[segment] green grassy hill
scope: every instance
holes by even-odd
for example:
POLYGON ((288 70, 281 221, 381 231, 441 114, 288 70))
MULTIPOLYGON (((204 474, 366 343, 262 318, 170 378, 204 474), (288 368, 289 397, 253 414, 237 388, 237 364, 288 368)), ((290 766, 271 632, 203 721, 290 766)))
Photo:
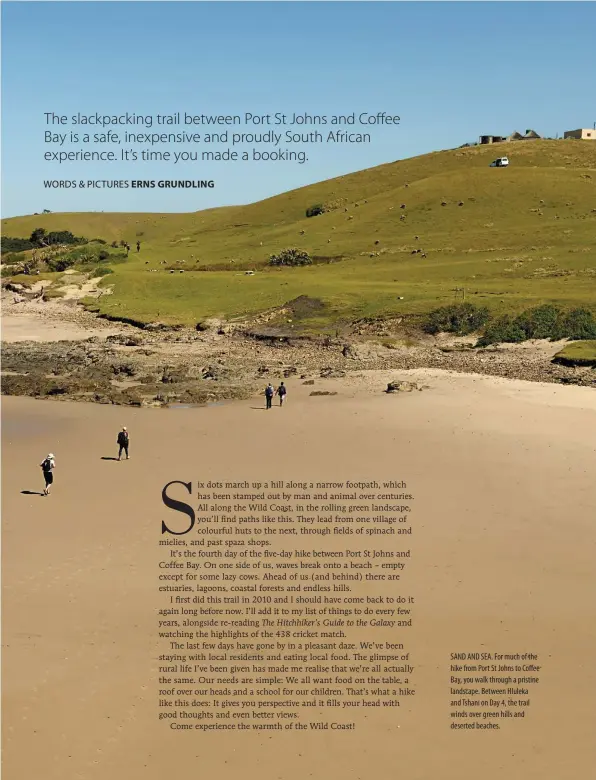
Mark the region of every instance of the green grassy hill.
POLYGON ((116 265, 103 283, 114 287, 114 293, 98 301, 101 312, 146 321, 193 323, 209 316, 233 317, 261 311, 303 295, 321 299, 326 305, 310 324, 317 327, 359 317, 419 313, 453 301, 455 287, 465 287, 466 299, 500 312, 514 312, 543 302, 596 307, 596 143, 585 141, 544 141, 538 140, 443 151, 391 163, 288 192, 248 206, 228 207, 186 214, 56 213, 3 220, 3 235, 28 237, 33 229, 66 230, 91 239, 142 241, 142 253, 132 252, 127 262, 116 265), (265 265, 270 254, 291 246, 306 249, 312 256, 328 259, 306 268, 270 268, 265 265), (305 210, 316 203, 331 204, 331 212, 306 219, 305 210), (489 161, 505 154, 511 159, 509 168, 489 168, 489 161), (168 272, 172 268, 185 270, 184 274, 168 272))

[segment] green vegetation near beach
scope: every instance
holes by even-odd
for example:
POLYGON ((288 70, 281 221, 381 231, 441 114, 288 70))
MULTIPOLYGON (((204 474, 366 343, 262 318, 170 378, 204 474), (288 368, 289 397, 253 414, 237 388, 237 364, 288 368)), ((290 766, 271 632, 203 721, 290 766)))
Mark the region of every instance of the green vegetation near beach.
POLYGON ((591 366, 596 368, 596 340, 586 340, 573 342, 567 345, 555 355, 555 361, 564 365, 585 366, 591 366))
MULTIPOLYGON (((487 312, 491 321, 549 304, 563 311, 581 308, 596 312, 596 142, 535 140, 449 150, 398 161, 292 191, 254 204, 181 214, 101 213, 43 214, 3 220, 3 235, 27 240, 34 230, 69 231, 76 236, 101 237, 107 245, 97 244, 86 261, 89 270, 101 266, 111 269, 100 284, 113 292, 89 303, 102 314, 142 321, 193 324, 208 317, 234 318, 262 312, 304 295, 322 302, 300 322, 305 328, 323 330, 358 318, 424 314, 464 300, 487 312), (297 267, 269 265, 269 258, 290 247, 306 251, 313 263, 297 267), (490 160, 505 154, 511 160, 509 168, 489 168, 490 160), (124 240, 132 246, 127 258, 119 245, 124 240)), ((26 256, 31 249, 11 256, 26 256)))

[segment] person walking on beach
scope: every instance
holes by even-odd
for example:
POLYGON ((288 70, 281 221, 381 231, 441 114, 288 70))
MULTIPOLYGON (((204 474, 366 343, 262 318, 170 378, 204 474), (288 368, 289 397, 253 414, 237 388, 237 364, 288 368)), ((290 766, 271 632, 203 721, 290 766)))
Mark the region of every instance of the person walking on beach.
POLYGON ((276 392, 279 397, 279 402, 280 408, 283 404, 284 400, 287 390, 285 386, 283 381, 282 381, 276 392))
POLYGON ((119 447, 118 461, 120 461, 122 456, 123 450, 126 455, 126 459, 129 459, 129 435, 126 427, 123 427, 119 433, 117 439, 117 443, 119 447))
POLYGON ((266 404, 266 408, 268 409, 272 408, 272 399, 274 395, 274 389, 270 382, 265 389, 266 404))
POLYGON ((136 248, 137 246, 137 252, 140 252, 140 241, 137 241, 136 248))
POLYGON ((55 465, 54 454, 49 453, 42 463, 40 465, 42 469, 45 482, 43 494, 45 496, 49 495, 51 486, 53 483, 53 472, 55 465))

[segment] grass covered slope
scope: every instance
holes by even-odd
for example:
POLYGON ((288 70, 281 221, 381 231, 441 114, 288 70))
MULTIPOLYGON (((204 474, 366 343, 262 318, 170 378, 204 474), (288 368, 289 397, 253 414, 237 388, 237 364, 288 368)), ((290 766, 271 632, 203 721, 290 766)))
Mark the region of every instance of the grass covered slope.
POLYGON ((568 344, 556 354, 554 360, 562 365, 575 366, 590 366, 596 368, 596 340, 583 340, 568 344))
POLYGON ((113 285, 114 292, 96 302, 102 313, 141 320, 192 323, 210 316, 234 317, 258 312, 304 295, 324 301, 311 325, 319 327, 358 317, 425 312, 454 300, 454 287, 465 287, 467 300, 500 313, 513 313, 547 301, 566 308, 573 305, 596 307, 596 143, 540 140, 447 150, 392 163, 295 190, 248 206, 228 207, 187 214, 48 214, 3 220, 3 234, 26 237, 37 227, 112 241, 126 240, 134 247, 127 262, 116 265, 104 284, 113 285), (267 268, 268 256, 287 247, 303 248, 320 261, 306 268, 267 268), (329 212, 310 218, 305 217, 306 209, 319 202, 327 205, 329 212), (509 168, 489 168, 490 161, 501 154, 510 157, 509 168), (141 254, 133 251, 137 239, 143 244, 141 254), (245 275, 244 269, 255 269, 255 275, 245 275))

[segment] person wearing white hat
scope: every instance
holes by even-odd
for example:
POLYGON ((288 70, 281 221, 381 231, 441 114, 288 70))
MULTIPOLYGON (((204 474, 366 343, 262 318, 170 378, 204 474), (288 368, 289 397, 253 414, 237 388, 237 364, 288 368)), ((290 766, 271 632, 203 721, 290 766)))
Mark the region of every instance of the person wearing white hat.
POLYGON ((119 447, 118 461, 120 461, 122 456, 123 450, 126 455, 126 459, 129 459, 129 435, 126 427, 124 426, 118 435, 117 439, 117 443, 119 447))
POLYGON ((45 487, 43 493, 44 496, 49 495, 51 486, 53 483, 53 471, 55 467, 54 453, 49 453, 42 463, 40 465, 42 469, 45 482, 45 487))

